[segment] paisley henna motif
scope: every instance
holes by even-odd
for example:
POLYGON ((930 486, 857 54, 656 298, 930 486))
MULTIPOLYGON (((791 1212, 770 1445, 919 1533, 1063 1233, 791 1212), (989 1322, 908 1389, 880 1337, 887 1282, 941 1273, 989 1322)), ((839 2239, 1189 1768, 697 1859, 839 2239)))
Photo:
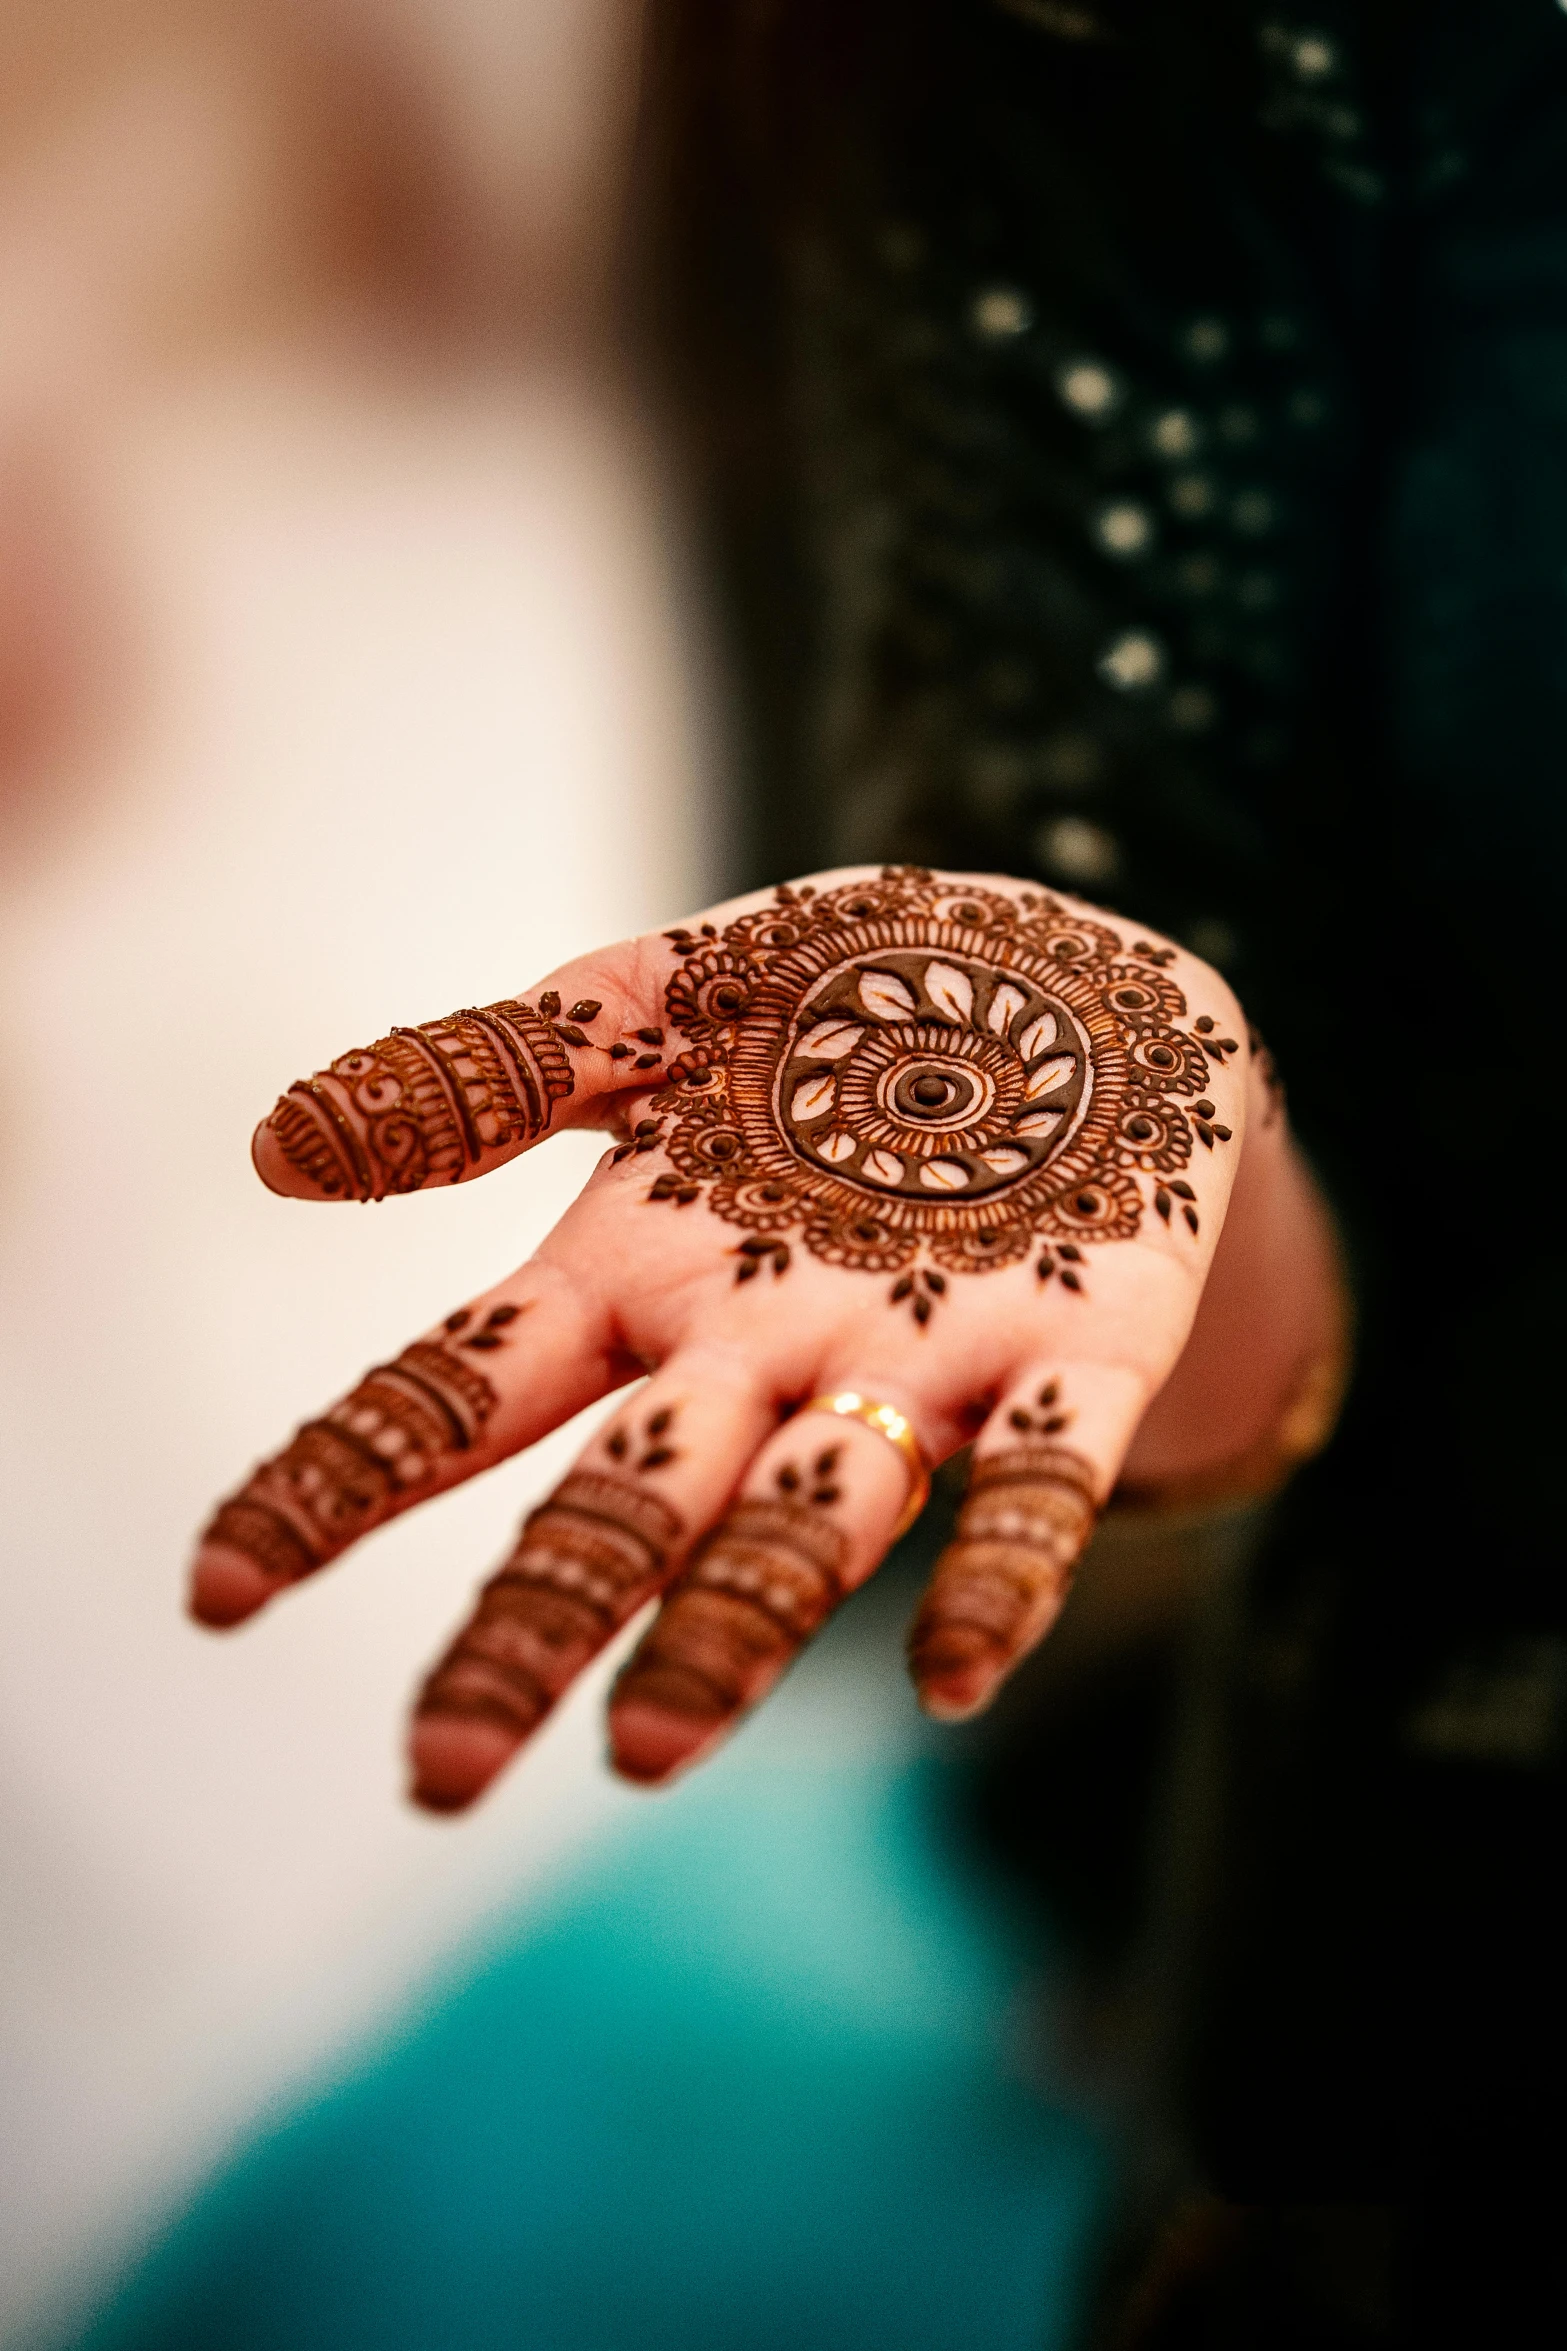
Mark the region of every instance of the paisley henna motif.
MULTIPOLYGON (((962 1712, 981 1701, 1042 1633, 1059 1607, 1096 1516, 1093 1472, 1087 1460, 1067 1448, 1035 1438, 976 1461, 952 1542, 941 1555, 909 1633, 909 1665, 920 1690, 962 1712)), ((1047 1407, 1042 1427, 1063 1418, 1047 1407)))
MULTIPOLYGON (((589 1042, 578 1027, 558 1020, 559 1000, 551 997, 554 1015, 517 1000, 466 1010, 416 1028, 397 1028, 372 1047, 343 1054, 328 1070, 295 1085, 279 1102, 268 1123, 290 1165, 323 1195, 371 1200, 441 1182, 458 1182, 486 1153, 532 1142, 547 1130, 556 1104, 574 1091, 566 1045, 589 1042)), ((574 1014, 591 1017, 599 1007, 574 1006, 574 1014)))
POLYGON ((651 1197, 684 1205, 698 1197, 749 1235, 739 1246, 738 1280, 787 1269, 790 1235, 827 1263, 896 1276, 891 1297, 926 1322, 945 1277, 1013 1263, 1044 1238, 1040 1271, 1080 1290, 1081 1242, 1132 1238, 1144 1212, 1143 1176, 1191 1201, 1181 1177, 1194 1145, 1229 1139, 1204 1096, 1210 1066, 1237 1048, 1207 1019, 1184 1031, 1185 1000, 1166 970, 1172 952, 1138 939, 1129 949, 1115 931, 1034 893, 1019 900, 907 867, 821 894, 780 889, 774 903, 715 932, 669 934, 682 963, 666 988, 666 1013, 692 1047, 672 1060, 651 1121, 626 1150, 663 1145, 673 1166, 653 1184, 651 1197))
POLYGON ((429 1483, 444 1457, 475 1445, 496 1403, 495 1389, 461 1350, 485 1352, 504 1343, 503 1330, 523 1309, 496 1307, 476 1329, 466 1309, 449 1318, 441 1340, 415 1342, 393 1362, 372 1369, 355 1389, 322 1418, 303 1425, 283 1453, 256 1469, 240 1492, 220 1505, 201 1539, 243 1553, 278 1583, 295 1582, 327 1563, 417 1489, 429 1483))
POLYGON ((678 1515, 647 1485, 617 1472, 577 1469, 528 1517, 513 1555, 485 1588, 474 1617, 432 1673, 419 1697, 418 1715, 488 1721, 518 1740, 531 1734, 569 1683, 663 1580, 669 1555, 684 1531, 678 1515))

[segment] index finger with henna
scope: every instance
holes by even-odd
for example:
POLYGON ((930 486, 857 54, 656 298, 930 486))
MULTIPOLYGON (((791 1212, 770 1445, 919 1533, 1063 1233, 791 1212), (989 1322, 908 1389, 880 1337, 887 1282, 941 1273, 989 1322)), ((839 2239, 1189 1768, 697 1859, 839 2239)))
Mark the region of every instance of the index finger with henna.
POLYGON ((282 1590, 321 1570, 369 1531, 422 1500, 456 1485, 525 1447, 628 1378, 640 1368, 620 1352, 608 1310, 557 1270, 535 1260, 498 1288, 452 1314, 387 1362, 374 1366, 346 1396, 299 1428, 283 1451, 265 1461, 218 1508, 201 1537, 192 1572, 191 1613, 214 1630, 241 1622, 282 1590))

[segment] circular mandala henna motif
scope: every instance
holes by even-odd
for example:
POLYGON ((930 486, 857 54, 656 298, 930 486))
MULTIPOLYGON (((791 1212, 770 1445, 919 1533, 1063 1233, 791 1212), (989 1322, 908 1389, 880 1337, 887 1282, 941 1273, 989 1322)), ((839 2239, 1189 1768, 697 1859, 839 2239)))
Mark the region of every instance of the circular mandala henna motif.
POLYGON ((728 1221, 743 1225, 756 1234, 773 1234, 796 1228, 811 1204, 801 1190, 774 1178, 740 1178, 717 1183, 709 1196, 709 1204, 728 1221))
POLYGON ((752 1232, 794 1231, 823 1260, 868 1271, 901 1271, 920 1255, 954 1273, 1015 1263, 1041 1234, 1065 1241, 1127 1239, 1138 1231, 1143 1204, 1136 1171, 1177 1173, 1193 1150, 1184 1101, 1203 1092, 1209 1073, 1200 1042, 1177 1028, 1185 999, 1154 958, 1047 897, 1018 902, 982 887, 959 888, 919 869, 896 869, 819 895, 788 893, 687 953, 665 992, 668 1020, 698 1048, 674 1064, 679 1079, 656 1098, 671 1159, 694 1179, 709 1179, 709 1206, 752 1232), (691 1076, 700 1068, 709 1104, 692 1099, 691 1076))
POLYGON ((773 1121, 799 1157, 855 1191, 916 1203, 974 1201, 1013 1189, 1056 1153, 1083 1122, 1092 1088, 1091 1048, 1083 1025, 1059 995, 1047 994, 1020 958, 982 960, 941 951, 870 949, 842 962, 811 989, 786 1027, 774 1075, 773 1121))
POLYGON ((934 1261, 945 1270, 957 1272, 978 1272, 1015 1262, 1027 1254, 1034 1240, 1034 1230, 1025 1224, 994 1224, 967 1226, 933 1236, 929 1248, 934 1261))
POLYGON ((917 1234, 897 1231, 871 1211, 845 1215, 831 1210, 810 1214, 803 1233, 807 1247, 826 1262, 868 1272, 899 1273, 916 1257, 919 1243, 917 1234))
POLYGON ((749 956, 714 947, 694 956, 670 984, 665 996, 668 1018, 692 1041, 731 1031, 750 1005, 758 974, 749 956))

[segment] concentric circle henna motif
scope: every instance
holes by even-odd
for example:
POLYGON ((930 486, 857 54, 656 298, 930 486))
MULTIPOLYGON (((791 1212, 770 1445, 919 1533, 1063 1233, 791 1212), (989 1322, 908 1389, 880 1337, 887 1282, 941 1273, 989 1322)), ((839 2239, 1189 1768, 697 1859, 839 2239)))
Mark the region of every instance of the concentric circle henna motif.
POLYGON ((700 1185, 715 1213, 760 1235, 797 1231, 818 1258, 858 1270, 900 1273, 920 1256, 958 1273, 1015 1263, 1038 1235, 1064 1243, 1131 1238, 1144 1212, 1138 1173, 1174 1177, 1191 1159, 1190 1102, 1207 1086, 1210 1050, 1180 1027, 1186 1002, 1164 968, 1170 951, 1135 943, 1045 897, 957 886, 921 869, 888 869, 876 880, 821 893, 787 891, 711 939, 677 938, 683 961, 665 991, 669 1019, 697 1048, 677 1059, 654 1108, 667 1114, 663 1141, 686 1186, 658 1195, 686 1199, 700 1185))
POLYGON ((757 966, 749 955, 732 953, 715 946, 691 958, 670 985, 665 999, 668 1015, 687 1037, 697 1041, 730 1031, 749 1007, 759 975, 757 966))

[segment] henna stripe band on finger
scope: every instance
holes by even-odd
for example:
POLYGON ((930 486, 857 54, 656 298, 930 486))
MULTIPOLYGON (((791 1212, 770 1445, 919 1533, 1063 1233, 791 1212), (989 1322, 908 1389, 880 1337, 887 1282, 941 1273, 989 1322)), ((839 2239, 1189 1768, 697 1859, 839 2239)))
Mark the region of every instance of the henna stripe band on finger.
POLYGON ((420 1718, 440 1716, 491 1723, 516 1741, 529 1736, 579 1671, 659 1586, 684 1529, 680 1518, 659 1496, 624 1475, 576 1469, 526 1521, 514 1553, 484 1589, 474 1616, 425 1683, 416 1711, 420 1718))
POLYGON ((302 1426, 283 1452, 257 1469, 238 1494, 220 1504, 201 1541, 242 1553, 279 1584, 297 1581, 325 1565, 415 1489, 432 1480, 443 1457, 475 1445, 497 1401, 495 1389, 458 1347, 499 1344, 501 1324, 515 1319, 518 1309, 500 1307, 488 1318, 492 1325, 463 1340, 459 1335, 471 1318, 465 1313, 453 1316, 441 1341, 416 1341, 394 1361, 372 1369, 354 1390, 323 1417, 302 1426))
MULTIPOLYGON (((669 1595, 652 1628, 617 1680, 611 1702, 612 1715, 631 1706, 702 1728, 702 1740, 762 1695, 843 1597, 847 1538, 823 1513, 822 1504, 779 1497, 741 1501, 705 1543, 669 1595)), ((662 1765, 644 1770, 617 1744, 617 1762, 634 1777, 661 1777, 662 1765)))
POLYGON ((942 1711, 967 1712, 982 1702, 1047 1627, 1065 1597, 1075 1564, 1092 1530, 1097 1509, 1093 1468, 1082 1456, 1065 1447, 1035 1441, 976 1460, 953 1540, 942 1553, 909 1632, 909 1666, 922 1695, 942 1711))
POLYGON ((470 1009, 415 1028, 397 1027, 371 1047, 340 1056, 327 1070, 296 1084, 280 1099, 265 1127, 294 1174, 322 1196, 367 1201, 461 1179, 488 1153, 534 1142, 548 1129, 556 1104, 575 1091, 566 1043, 588 1040, 519 999, 470 1009))

